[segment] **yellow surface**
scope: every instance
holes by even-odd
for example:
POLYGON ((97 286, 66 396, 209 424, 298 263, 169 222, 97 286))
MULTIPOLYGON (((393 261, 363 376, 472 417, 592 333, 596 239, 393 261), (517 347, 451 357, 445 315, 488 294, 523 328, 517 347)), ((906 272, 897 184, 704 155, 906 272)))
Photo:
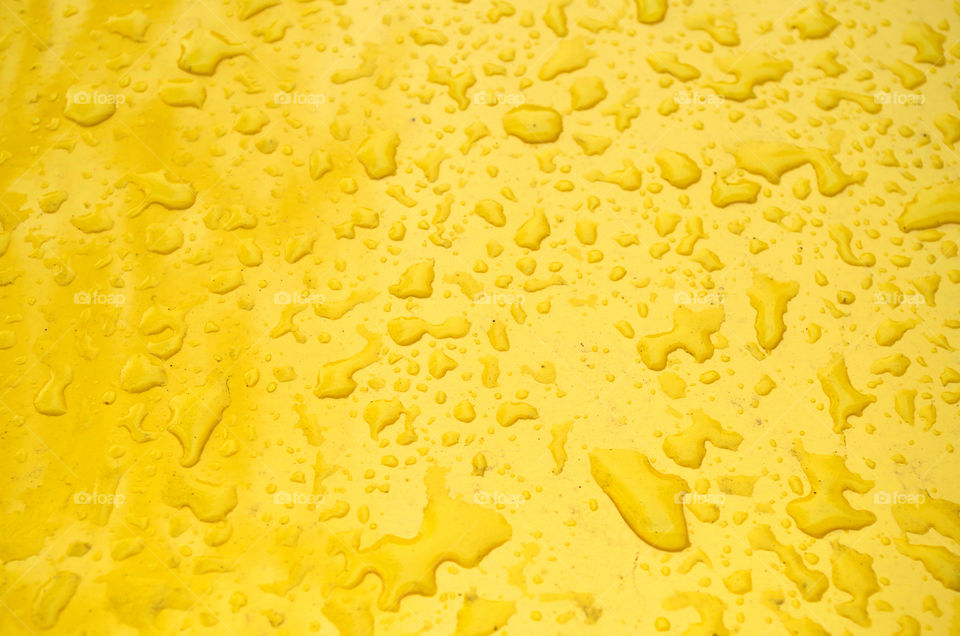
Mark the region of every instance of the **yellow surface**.
POLYGON ((960 7, 930 0, 845 3, 443 0, 439 2, 294 0, 2 2, 0 6, 0 445, 0 633, 115 634, 756 634, 960 634, 959 346, 960 98, 960 7))

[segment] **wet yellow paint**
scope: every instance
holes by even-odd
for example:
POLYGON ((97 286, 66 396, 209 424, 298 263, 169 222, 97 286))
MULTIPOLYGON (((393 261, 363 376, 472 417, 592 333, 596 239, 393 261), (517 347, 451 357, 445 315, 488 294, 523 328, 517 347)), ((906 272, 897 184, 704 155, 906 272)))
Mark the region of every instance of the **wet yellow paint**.
POLYGON ((948 2, 780 3, 580 0, 395 2, 327 0, 0 2, 0 437, 0 634, 566 634, 960 634, 960 370, 960 247, 960 90, 960 9, 948 2))

